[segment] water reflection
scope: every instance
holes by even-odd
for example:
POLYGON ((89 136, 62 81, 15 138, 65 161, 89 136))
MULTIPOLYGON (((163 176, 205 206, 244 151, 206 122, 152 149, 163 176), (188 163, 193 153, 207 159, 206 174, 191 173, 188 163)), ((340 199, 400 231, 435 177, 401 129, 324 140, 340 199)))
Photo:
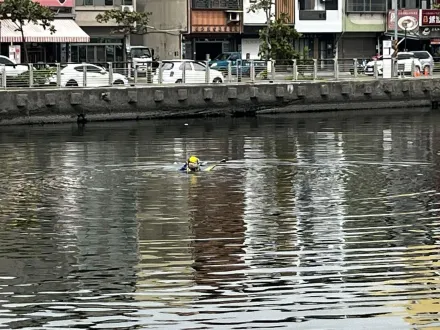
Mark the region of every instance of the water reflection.
POLYGON ((381 115, 369 113, 350 115, 302 115, 245 119, 215 119, 86 125, 82 127, 70 126, 2 128, 0 135, 2 174, 0 178, 0 229, 2 233, 0 248, 0 324, 6 328, 37 329, 93 328, 124 329, 159 328, 185 329, 190 328, 352 328, 360 317, 365 328, 438 328, 439 223, 439 115, 433 113, 381 115), (206 160, 214 161, 227 157, 230 161, 211 172, 187 175, 176 170, 189 154, 195 154, 206 160))

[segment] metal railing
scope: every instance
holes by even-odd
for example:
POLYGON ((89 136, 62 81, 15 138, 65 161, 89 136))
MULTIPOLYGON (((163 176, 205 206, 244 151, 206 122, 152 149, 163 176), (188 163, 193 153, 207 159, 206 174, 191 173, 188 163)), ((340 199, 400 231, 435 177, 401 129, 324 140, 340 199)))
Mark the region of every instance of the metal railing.
MULTIPOLYGON (((383 79, 383 66, 381 61, 371 61, 366 65, 365 60, 351 59, 291 59, 293 60, 261 61, 256 60, 228 62, 223 65, 218 66, 211 65, 208 71, 210 61, 161 61, 133 65, 133 63, 107 63, 33 64, 9 66, 0 65, 0 89, 28 88, 100 87, 117 86, 180 84, 250 83, 298 81, 346 80, 365 79, 383 79)), ((440 67, 435 64, 431 67, 427 68, 414 60, 397 61, 393 58, 391 67, 393 78, 426 78, 440 76, 440 67)))

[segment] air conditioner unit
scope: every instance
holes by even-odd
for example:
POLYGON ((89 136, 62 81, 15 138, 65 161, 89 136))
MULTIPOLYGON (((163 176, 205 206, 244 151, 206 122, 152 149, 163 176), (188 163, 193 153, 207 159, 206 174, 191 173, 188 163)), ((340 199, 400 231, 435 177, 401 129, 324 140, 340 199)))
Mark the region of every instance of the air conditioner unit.
POLYGON ((121 11, 126 12, 132 12, 134 11, 134 7, 132 6, 126 5, 122 5, 121 7, 121 11))
POLYGON ((228 12, 227 15, 228 15, 227 18, 228 22, 239 22, 240 20, 240 14, 236 12, 228 12))

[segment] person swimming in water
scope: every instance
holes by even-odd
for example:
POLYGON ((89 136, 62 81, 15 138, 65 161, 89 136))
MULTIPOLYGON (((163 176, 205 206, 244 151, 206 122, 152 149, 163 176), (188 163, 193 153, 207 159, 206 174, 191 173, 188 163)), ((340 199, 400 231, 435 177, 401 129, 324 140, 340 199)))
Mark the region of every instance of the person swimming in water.
POLYGON ((198 157, 194 156, 190 156, 183 166, 180 169, 180 171, 191 172, 196 172, 201 171, 201 166, 205 165, 199 161, 201 160, 198 157))

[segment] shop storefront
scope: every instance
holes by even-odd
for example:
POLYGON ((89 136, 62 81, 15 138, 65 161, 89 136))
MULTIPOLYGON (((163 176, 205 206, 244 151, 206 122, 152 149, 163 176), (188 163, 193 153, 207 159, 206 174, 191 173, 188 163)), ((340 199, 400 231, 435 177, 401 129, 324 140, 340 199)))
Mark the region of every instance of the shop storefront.
POLYGON ((424 42, 426 50, 428 50, 431 54, 437 60, 440 56, 440 10, 420 10, 420 32, 419 30, 420 39, 424 42))
MULTIPOLYGON (((440 10, 403 9, 398 11, 397 22, 399 39, 404 39, 404 41, 399 44, 399 51, 408 50, 406 51, 427 50, 435 57, 440 55, 440 50, 438 42, 440 38, 440 10)), ((388 14, 386 35, 393 38, 396 24, 395 13, 391 9, 388 14)))
POLYGON ((71 62, 78 63, 86 62, 91 63, 99 64, 111 62, 123 62, 123 39, 118 38, 94 37, 90 38, 90 43, 72 44, 71 47, 71 62))
MULTIPOLYGON (((51 23, 55 28, 55 32, 51 33, 49 29, 44 28, 31 22, 25 25, 23 30, 28 52, 28 61, 31 63, 45 63, 66 62, 70 62, 70 44, 75 43, 88 43, 90 39, 89 35, 82 30, 73 19, 72 9, 74 1, 70 0, 61 1, 55 0, 39 0, 39 4, 49 7, 58 13, 55 18, 51 23)), ((1 54, 7 56, 14 56, 10 50, 14 47, 20 51, 20 57, 16 58, 17 62, 25 62, 25 52, 23 48, 23 38, 20 31, 17 31, 16 25, 9 19, 1 20, 0 32, 1 54)))
POLYGON ((232 21, 228 20, 228 12, 219 10, 192 10, 191 15, 191 27, 190 34, 185 36, 185 58, 200 60, 205 60, 208 53, 212 59, 223 52, 232 52, 241 51, 240 46, 242 27, 240 23, 236 21, 232 21))

